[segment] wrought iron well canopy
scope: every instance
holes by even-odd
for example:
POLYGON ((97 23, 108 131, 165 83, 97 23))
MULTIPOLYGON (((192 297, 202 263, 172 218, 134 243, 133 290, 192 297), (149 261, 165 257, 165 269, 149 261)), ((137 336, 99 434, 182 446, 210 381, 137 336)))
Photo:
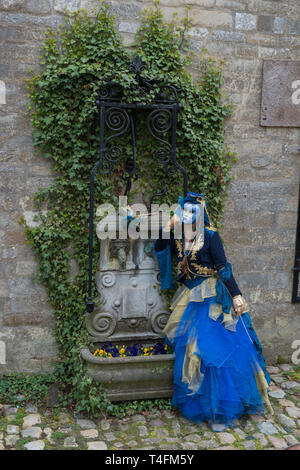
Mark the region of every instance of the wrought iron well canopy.
MULTIPOLYGON (((148 112, 146 123, 148 132, 159 145, 153 156, 162 164, 163 170, 166 174, 173 169, 178 169, 183 174, 183 194, 187 194, 188 176, 184 167, 176 161, 176 140, 177 118, 181 105, 178 99, 178 93, 181 89, 167 82, 163 82, 159 79, 147 78, 143 72, 146 68, 140 57, 136 56, 129 68, 135 75, 137 96, 141 98, 150 97, 154 94, 154 98, 147 104, 140 102, 129 103, 124 101, 124 90, 122 84, 112 79, 99 86, 96 103, 98 111, 96 118, 100 120, 100 152, 99 159, 92 169, 90 179, 89 239, 89 265, 88 298, 86 304, 88 314, 94 311, 94 304, 92 296, 92 269, 93 247, 94 199, 94 183, 96 171, 106 163, 113 172, 113 165, 122 159, 122 150, 115 140, 129 132, 131 136, 132 156, 125 160, 125 170, 127 174, 127 181, 125 195, 129 192, 132 179, 136 174, 136 127, 137 111, 142 110, 148 112)), ((165 188, 161 193, 153 195, 150 202, 156 197, 165 193, 165 188)))

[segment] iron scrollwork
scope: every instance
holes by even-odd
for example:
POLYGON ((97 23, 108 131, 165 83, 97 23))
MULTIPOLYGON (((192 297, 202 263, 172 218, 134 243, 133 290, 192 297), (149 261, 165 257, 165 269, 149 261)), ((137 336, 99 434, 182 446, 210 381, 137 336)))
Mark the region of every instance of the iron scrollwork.
MULTIPOLYGON (((132 157, 128 157, 125 164, 125 171, 128 175, 127 180, 125 194, 129 192, 131 184, 131 180, 134 176, 136 171, 135 126, 137 110, 150 110, 147 120, 147 128, 151 135, 159 145, 154 152, 155 159, 163 165, 163 172, 180 170, 184 177, 183 192, 187 194, 187 171, 176 161, 176 141, 177 113, 181 106, 178 97, 178 93, 181 88, 154 78, 145 77, 146 66, 138 55, 130 65, 130 70, 135 76, 137 94, 143 99, 155 96, 147 103, 141 102, 127 103, 124 99, 124 90, 121 84, 112 78, 99 86, 96 104, 99 110, 100 130, 100 155, 99 160, 94 166, 91 172, 90 185, 90 210, 89 233, 89 267, 88 298, 86 304, 87 312, 92 313, 94 309, 94 303, 92 297, 92 277, 94 198, 94 181, 96 171, 100 168, 102 172, 108 172, 113 170, 113 166, 122 159, 123 155, 122 149, 114 140, 126 134, 131 129, 132 157), (105 133, 109 134, 106 138, 105 133)), ((96 124, 92 127, 96 130, 96 124)))

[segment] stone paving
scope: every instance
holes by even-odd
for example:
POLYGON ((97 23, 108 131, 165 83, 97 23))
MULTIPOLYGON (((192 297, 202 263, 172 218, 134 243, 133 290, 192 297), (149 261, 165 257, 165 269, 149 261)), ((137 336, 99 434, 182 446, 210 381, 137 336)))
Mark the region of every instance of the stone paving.
POLYGON ((251 450, 281 450, 300 442, 300 368, 289 364, 284 364, 268 368, 272 381, 269 390, 269 395, 275 412, 275 416, 263 415, 242 416, 234 428, 229 427, 223 432, 212 432, 206 423, 198 426, 185 419, 175 410, 162 410, 131 415, 121 419, 102 417, 94 421, 81 417, 75 416, 64 410, 37 409, 33 404, 26 407, 13 407, 8 404, 2 404, 3 414, 0 418, 0 450, 125 450, 234 450, 238 449, 251 450))

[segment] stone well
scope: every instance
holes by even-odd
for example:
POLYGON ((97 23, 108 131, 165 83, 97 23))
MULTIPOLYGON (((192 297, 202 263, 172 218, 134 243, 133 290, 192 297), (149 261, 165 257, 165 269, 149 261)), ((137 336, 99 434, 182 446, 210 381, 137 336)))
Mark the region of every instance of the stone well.
MULTIPOLYGON (((98 268, 96 274, 96 282, 99 295, 99 302, 92 313, 86 313, 86 325, 92 342, 96 349, 108 343, 123 345, 132 345, 136 343, 148 346, 153 345, 158 342, 164 343, 164 335, 162 331, 167 322, 170 313, 167 307, 166 302, 160 292, 159 267, 152 248, 155 239, 148 238, 148 233, 141 233, 139 238, 124 237, 124 232, 116 232, 117 238, 113 239, 109 238, 101 239, 103 231, 99 223, 97 227, 97 234, 100 239, 100 254, 98 268)), ((96 357, 90 349, 86 348, 81 351, 82 357, 86 363, 88 374, 103 384, 109 398, 113 401, 131 399, 137 399, 172 396, 173 388, 174 354, 164 354, 149 356, 141 356, 108 358, 96 357)), ((115 221, 114 216, 110 216, 111 227, 114 227, 115 221)))

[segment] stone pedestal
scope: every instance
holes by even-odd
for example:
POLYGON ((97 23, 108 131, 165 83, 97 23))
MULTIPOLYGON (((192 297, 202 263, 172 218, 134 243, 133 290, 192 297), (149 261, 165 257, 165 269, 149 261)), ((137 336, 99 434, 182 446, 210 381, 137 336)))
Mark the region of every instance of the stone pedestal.
POLYGON ((148 238, 140 239, 121 238, 113 239, 108 238, 100 241, 100 255, 98 269, 96 273, 96 282, 100 297, 100 303, 92 314, 88 314, 86 324, 93 342, 121 342, 125 344, 132 341, 137 342, 142 342, 146 340, 156 340, 165 338, 162 332, 170 313, 163 298, 160 294, 160 288, 159 267, 152 248, 154 241, 148 238))

